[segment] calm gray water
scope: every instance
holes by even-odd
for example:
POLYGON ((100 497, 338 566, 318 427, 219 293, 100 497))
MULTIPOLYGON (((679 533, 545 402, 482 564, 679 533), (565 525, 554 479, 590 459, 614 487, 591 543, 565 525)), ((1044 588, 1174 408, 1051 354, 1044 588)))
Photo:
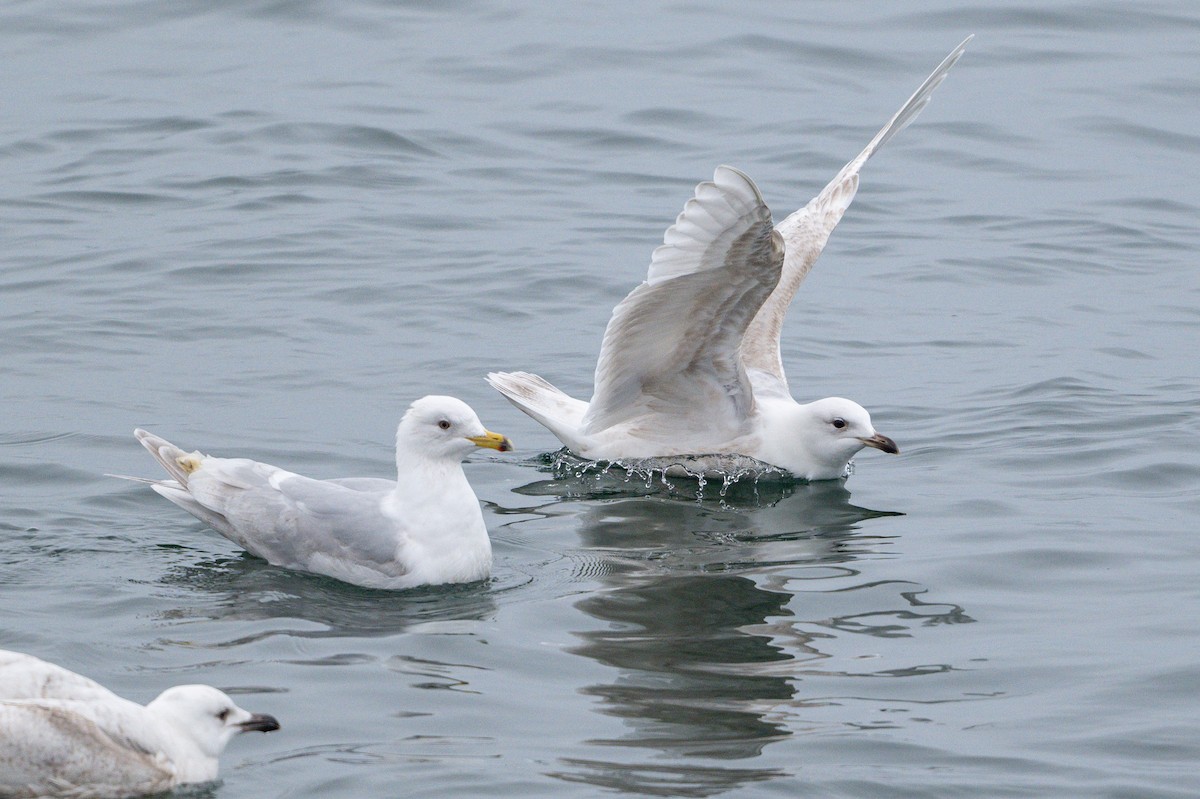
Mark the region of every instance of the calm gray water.
POLYGON ((174 682, 209 682, 283 721, 281 732, 234 741, 214 797, 590 797, 602 795, 785 797, 1180 797, 1200 794, 1199 423, 1200 11, 1194 3, 765 3, 279 2, 15 2, 0 9, 0 643, 79 670, 142 702, 174 682), (805 202, 857 151, 953 46, 972 31, 977 38, 921 118, 867 165, 859 195, 793 308, 785 334, 785 366, 800 400, 840 393, 860 401, 904 454, 863 453, 848 484, 739 489, 724 497, 551 472, 540 457, 558 442, 483 384, 486 370, 527 368, 586 398, 604 325, 697 182, 728 162, 754 175, 779 218, 805 202), (266 460, 315 476, 388 475, 395 422, 415 396, 455 393, 519 445, 517 457, 478 454, 466 465, 494 538, 497 568, 490 584, 388 595, 276 569, 251 557, 144 488, 103 474, 158 475, 130 432, 143 425, 189 448, 266 460))

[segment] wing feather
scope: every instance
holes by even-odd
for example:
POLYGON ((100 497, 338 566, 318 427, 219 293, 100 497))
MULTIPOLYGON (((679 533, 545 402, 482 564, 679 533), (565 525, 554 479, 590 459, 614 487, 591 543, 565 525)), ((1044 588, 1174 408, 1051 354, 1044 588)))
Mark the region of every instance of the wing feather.
POLYGON ((34 699, 0 703, 0 725, 5 731, 4 745, 0 750, 0 794, 16 797, 53 796, 111 796, 140 795, 165 791, 176 785, 175 773, 151 733, 144 732, 138 723, 145 710, 139 705, 114 697, 111 702, 63 699, 34 699))
POLYGON ((241 458, 220 458, 186 452, 165 440, 139 428, 134 435, 175 479, 151 483, 153 489, 252 553, 278 566, 328 573, 328 568, 313 568, 316 561, 337 563, 340 557, 364 573, 372 570, 389 578, 401 577, 409 572, 402 550, 407 541, 397 521, 384 515, 381 505, 384 495, 395 486, 394 481, 360 478, 332 481, 314 480, 262 462, 241 458))
POLYGON ((392 578, 407 573, 401 553, 404 541, 395 521, 383 514, 381 503, 386 491, 370 490, 304 477, 269 465, 242 459, 207 458, 201 468, 191 474, 188 489, 195 502, 226 519, 230 529, 226 535, 249 551, 279 566, 311 570, 314 557, 339 557, 372 568, 392 578))
POLYGON ((637 418, 659 418, 670 426, 692 425, 701 419, 708 428, 739 429, 753 408, 753 396, 737 351, 745 330, 778 281, 783 261, 782 242, 772 226, 770 211, 752 180, 736 169, 722 165, 715 172, 713 181, 701 183, 653 255, 646 281, 616 306, 605 333, 595 374, 595 392, 583 420, 585 432, 593 434, 637 418))
POLYGON ((962 55, 972 37, 968 37, 947 56, 900 109, 857 156, 843 167, 832 181, 804 207, 784 219, 777 228, 785 243, 786 253, 781 279, 748 328, 741 349, 742 360, 755 391, 761 395, 790 396, 780 353, 780 340, 784 317, 796 292, 818 258, 833 231, 856 194, 861 169, 868 159, 901 130, 913 121, 929 102, 932 94, 962 55))

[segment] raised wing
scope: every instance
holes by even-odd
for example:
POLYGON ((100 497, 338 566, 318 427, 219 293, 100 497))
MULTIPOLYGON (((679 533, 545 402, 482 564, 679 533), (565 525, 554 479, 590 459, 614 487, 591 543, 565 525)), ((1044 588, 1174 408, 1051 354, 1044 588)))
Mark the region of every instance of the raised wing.
POLYGON ((709 430, 738 430, 753 408, 753 396, 737 350, 748 325, 778 282, 783 260, 782 240, 772 227, 770 212, 753 181, 734 167, 718 166, 712 181, 701 183, 653 255, 646 281, 617 305, 607 326, 596 370, 594 394, 582 423, 588 435, 640 418, 649 429, 659 422, 670 427, 659 431, 669 436, 677 428, 698 424, 709 430))
POLYGON ((854 198, 859 182, 859 172, 867 160, 896 134, 910 123, 929 102, 932 94, 964 52, 971 35, 950 53, 858 156, 844 166, 834 179, 803 208, 789 216, 776 227, 785 242, 786 254, 780 281, 753 320, 742 343, 742 359, 755 391, 763 395, 790 396, 780 354, 780 339, 784 317, 797 290, 818 258, 835 227, 854 198))

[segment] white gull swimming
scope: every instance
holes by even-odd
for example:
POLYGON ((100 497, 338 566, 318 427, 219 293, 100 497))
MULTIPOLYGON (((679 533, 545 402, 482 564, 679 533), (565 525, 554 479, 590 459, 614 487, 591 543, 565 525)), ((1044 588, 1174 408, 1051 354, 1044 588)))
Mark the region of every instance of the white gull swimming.
POLYGON ((253 460, 218 458, 184 450, 142 429, 134 435, 174 479, 149 482, 154 490, 251 552, 277 566, 326 575, 350 583, 371 588, 400 589, 430 584, 474 582, 489 577, 492 560, 491 546, 479 503, 463 472, 461 460, 477 447, 508 451, 513 448, 508 438, 486 430, 471 407, 453 397, 428 396, 413 402, 398 426, 396 437, 397 479, 359 478, 316 480, 253 460))
POLYGON ((218 777, 218 758, 233 736, 241 732, 278 730, 280 725, 271 715, 253 714, 237 706, 225 693, 206 685, 181 685, 167 689, 145 707, 120 697, 90 679, 29 655, 0 649, 0 796, 12 799, 31 797, 71 797, 75 799, 121 797, 163 792, 184 784, 210 782, 218 777))
POLYGON ((915 118, 964 51, 970 37, 952 51, 875 137, 814 199, 776 226, 758 188, 747 175, 729 166, 717 167, 712 181, 701 183, 653 255, 646 280, 617 305, 604 334, 590 403, 572 398, 537 375, 524 372, 489 373, 488 382, 520 409, 553 432, 573 454, 589 460, 622 462, 689 458, 688 472, 706 472, 732 456, 746 456, 810 481, 845 477, 850 459, 865 446, 897 454, 895 441, 877 432, 867 411, 853 401, 835 396, 800 405, 792 398, 779 350, 783 318, 794 296, 856 193, 861 167, 882 146, 915 118))

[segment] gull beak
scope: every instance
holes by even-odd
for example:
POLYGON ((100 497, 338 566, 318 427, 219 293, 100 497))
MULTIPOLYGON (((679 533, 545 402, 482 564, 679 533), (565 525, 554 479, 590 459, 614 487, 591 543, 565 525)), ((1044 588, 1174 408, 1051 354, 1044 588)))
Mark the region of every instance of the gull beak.
POLYGON ((467 437, 467 439, 478 447, 494 449, 503 452, 513 451, 513 446, 511 442, 507 437, 497 433, 486 431, 482 436, 467 437))
POLYGON ((240 732, 247 732, 251 731, 268 732, 280 729, 280 724, 273 716, 266 714, 253 714, 249 719, 237 725, 240 732))
POLYGON ((864 437, 859 439, 865 446, 875 448, 883 452, 891 454, 899 454, 899 449, 895 442, 890 438, 878 433, 868 437, 864 437))

